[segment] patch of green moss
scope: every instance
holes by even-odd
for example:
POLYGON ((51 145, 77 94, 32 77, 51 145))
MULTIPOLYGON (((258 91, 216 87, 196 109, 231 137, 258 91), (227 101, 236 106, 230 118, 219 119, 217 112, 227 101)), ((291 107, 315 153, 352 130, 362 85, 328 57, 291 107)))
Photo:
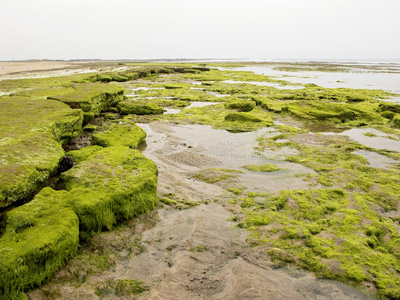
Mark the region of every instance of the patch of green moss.
POLYGON ((83 239, 93 232, 97 232, 105 228, 109 229, 120 220, 127 219, 154 208, 156 203, 157 167, 152 161, 146 158, 137 150, 133 150, 122 146, 102 148, 98 146, 91 146, 69 153, 78 163, 75 167, 62 174, 62 180, 67 191, 55 191, 49 188, 44 189, 30 202, 9 212, 4 222, 4 230, 0 240, 0 269, 4 275, 0 281, 0 295, 11 296, 18 292, 40 284, 60 268, 64 261, 74 254, 78 246, 79 232, 83 239))
POLYGON ((154 162, 144 157, 140 151, 121 146, 112 146, 94 152, 83 161, 79 162, 75 167, 62 174, 61 179, 64 184, 64 188, 69 191, 74 201, 71 205, 78 216, 80 221, 80 230, 87 233, 98 232, 105 228, 109 229, 118 221, 125 219, 132 218, 140 213, 147 212, 155 207, 157 200, 156 194, 157 178, 157 168, 154 162))
POLYGON ((78 150, 69 151, 67 154, 69 156, 73 159, 73 161, 77 163, 82 162, 86 160, 91 156, 97 152, 103 149, 103 147, 96 145, 92 145, 80 149, 78 150))
POLYGON ((4 222, 5 228, 0 240, 0 271, 2 275, 0 279, 0 298, 5 299, 13 299, 16 294, 39 285, 56 272, 65 262, 69 258, 75 254, 78 248, 79 238, 79 224, 78 217, 67 204, 70 199, 68 193, 64 191, 55 191, 49 188, 44 188, 32 201, 9 212, 4 222))
POLYGON ((247 165, 243 167, 247 169, 247 170, 255 172, 275 172, 280 170, 282 169, 276 166, 277 165, 270 164, 266 164, 264 165, 247 165))
MULTIPOLYGON (((166 101, 179 103, 183 106, 184 102, 194 101, 209 102, 221 102, 222 99, 213 95, 209 94, 206 89, 196 87, 194 88, 192 84, 179 83, 180 89, 165 89, 165 83, 154 83, 146 86, 145 87, 151 88, 148 90, 139 90, 135 91, 135 96, 140 97, 139 101, 140 100, 152 100, 148 102, 160 104, 161 101, 166 102, 166 101)), ((133 85, 139 88, 144 86, 142 84, 133 85)))
POLYGON ((57 171, 60 161, 65 155, 60 143, 78 133, 81 129, 83 116, 81 110, 73 110, 65 104, 52 100, 11 97, 0 98, 0 161, 0 207, 4 207, 14 202, 29 196, 44 182, 57 171))
POLYGON ((118 106, 119 109, 121 114, 130 114, 143 115, 147 115, 162 114, 164 110, 161 107, 154 103, 131 101, 127 100, 119 103, 118 106))
POLYGON ((115 120, 116 118, 114 114, 107 114, 103 117, 107 120, 115 120))
MULTIPOLYGON (((253 207, 244 223, 252 232, 251 243, 257 245, 266 243, 270 246, 269 255, 278 263, 292 263, 314 272, 321 277, 337 279, 358 284, 365 281, 376 286, 380 296, 392 298, 400 297, 400 279, 397 275, 400 268, 398 261, 398 244, 400 238, 396 230, 397 220, 388 218, 385 211, 397 210, 400 190, 397 183, 400 179, 400 170, 394 169, 386 170, 369 167, 365 158, 353 153, 357 149, 373 150, 339 136, 307 135, 300 133, 286 135, 292 146, 298 150, 300 154, 287 157, 288 161, 302 164, 318 172, 318 182, 327 186, 338 187, 342 189, 329 189, 284 191, 262 203, 257 203, 256 207, 244 205, 244 208, 253 207)), ((264 143, 264 139, 269 140, 264 145, 268 147, 280 147, 270 138, 261 138, 260 142, 264 143)), ((391 154, 380 151, 384 156, 391 154)))
POLYGON ((95 131, 98 127, 98 126, 91 124, 86 124, 88 125, 84 126, 83 130, 86 131, 95 131))
POLYGON ((135 80, 141 78, 145 78, 158 76, 160 74, 167 74, 175 72, 172 69, 163 67, 163 66, 148 65, 146 66, 142 66, 138 68, 127 69, 127 70, 116 72, 109 72, 97 74, 87 77, 80 82, 102 82, 106 83, 114 81, 119 82, 123 82, 135 80))
POLYGON ((246 222, 250 230, 254 231, 253 237, 271 246, 269 253, 272 259, 277 261, 293 263, 312 271, 323 277, 339 279, 357 283, 365 281, 374 282, 380 295, 388 297, 398 297, 400 291, 398 287, 400 280, 397 274, 400 268, 397 256, 399 236, 395 228, 393 220, 380 216, 371 208, 374 198, 370 196, 353 193, 347 193, 339 189, 315 190, 282 191, 278 197, 284 200, 278 210, 274 211, 269 209, 257 211, 249 211, 246 222))
POLYGON ((236 101, 228 102, 226 103, 226 107, 230 109, 236 109, 240 111, 241 112, 248 112, 252 110, 256 107, 256 105, 254 101, 243 100, 241 101, 236 101))
POLYGON ((92 83, 75 83, 70 85, 73 87, 74 91, 69 93, 58 95, 48 96, 49 99, 57 100, 67 104, 73 109, 79 108, 86 112, 93 113, 96 117, 103 110, 107 107, 112 106, 123 100, 124 100, 124 89, 116 84, 92 83))
POLYGON ((236 188, 238 187, 231 187, 233 188, 228 188, 227 190, 232 193, 236 195, 239 195, 243 193, 244 189, 246 189, 246 187, 236 188))
POLYGON ((115 122, 105 124, 100 130, 104 130, 97 132, 93 135, 93 144, 99 145, 104 147, 115 146, 125 146, 130 148, 137 149, 140 144, 144 141, 146 137, 146 133, 138 126, 133 122, 131 117, 128 116, 123 119, 115 122))
POLYGON ((125 280, 119 279, 121 280, 110 280, 103 282, 97 284, 95 294, 102 299, 108 299, 112 294, 118 297, 138 295, 150 289, 142 282, 134 280, 125 280))
POLYGON ((224 181, 232 179, 237 178, 238 174, 243 173, 243 172, 239 170, 227 169, 205 169, 207 170, 202 170, 198 173, 193 176, 193 178, 196 178, 208 183, 212 184, 220 181, 224 181))
POLYGON ((208 247, 207 247, 203 245, 198 245, 195 247, 193 247, 189 249, 189 251, 194 252, 205 252, 209 250, 208 247))
POLYGON ((186 109, 177 114, 165 116, 165 118, 185 121, 191 123, 196 123, 200 124, 213 125, 214 128, 218 128, 239 131, 250 131, 260 129, 260 128, 273 125, 273 122, 270 114, 257 108, 249 112, 242 112, 232 113, 231 110, 225 109, 227 108, 222 104, 203 107, 186 109))
POLYGON ((399 127, 400 127, 400 115, 396 115, 395 117, 394 115, 392 122, 394 126, 399 127))
POLYGON ((159 201, 167 205, 176 205, 177 203, 176 201, 166 197, 162 198, 160 198, 159 201))
POLYGON ((398 104, 384 102, 379 104, 379 108, 382 112, 387 111, 395 113, 400 114, 400 105, 398 104))
POLYGON ((377 137, 377 135, 373 133, 369 132, 364 133, 365 136, 370 137, 377 137))

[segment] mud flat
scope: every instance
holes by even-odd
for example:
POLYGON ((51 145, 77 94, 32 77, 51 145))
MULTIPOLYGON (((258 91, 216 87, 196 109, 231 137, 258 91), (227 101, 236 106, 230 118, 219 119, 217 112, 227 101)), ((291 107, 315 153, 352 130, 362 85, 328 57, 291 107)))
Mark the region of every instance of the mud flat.
MULTIPOLYGON (((222 65, 189 64, 133 65, 122 71, 75 75, 71 78, 45 79, 0 82, 0 92, 12 91, 12 96, 2 96, 0 100, 14 106, 14 101, 53 101, 65 109, 60 112, 77 115, 77 130, 52 136, 53 123, 27 122, 31 132, 44 132, 60 149, 60 158, 55 159, 54 168, 58 168, 61 158, 67 154, 76 165, 58 174, 58 184, 38 191, 34 200, 7 212, 2 228, 1 265, 5 274, 12 274, 6 255, 16 241, 24 240, 27 249, 34 249, 31 263, 18 263, 22 255, 15 255, 13 269, 23 266, 26 280, 16 273, 1 284, 2 292, 23 299, 25 290, 30 299, 283 299, 345 299, 400 298, 400 284, 398 259, 400 218, 398 211, 400 171, 400 155, 394 146, 400 139, 400 109, 398 105, 385 102, 394 93, 372 89, 326 88, 312 84, 292 83, 280 78, 242 71, 210 68, 222 65), (30 241, 41 234, 40 226, 51 226, 53 234, 36 244, 30 241), (48 256, 42 245, 48 245, 56 255, 48 256), (47 214, 33 217, 29 212, 44 210, 47 214), (56 238, 66 232, 70 238, 65 241, 56 238), (58 220, 55 211, 60 211, 65 217, 58 220), (381 138, 391 142, 382 146, 381 138)), ((4 122, 10 136, 3 141, 8 145, 24 136, 4 122)), ((24 144, 32 145, 28 137, 24 144)))

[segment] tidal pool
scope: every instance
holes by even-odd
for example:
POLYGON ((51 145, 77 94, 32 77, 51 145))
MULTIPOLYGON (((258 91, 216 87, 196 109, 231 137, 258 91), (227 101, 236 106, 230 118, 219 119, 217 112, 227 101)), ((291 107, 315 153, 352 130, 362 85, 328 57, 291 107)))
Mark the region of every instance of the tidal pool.
POLYGON ((400 161, 395 160, 388 157, 375 152, 363 150, 359 150, 352 153, 360 155, 367 159, 370 166, 374 168, 384 168, 388 169, 392 166, 398 164, 400 164, 400 161))
POLYGON ((344 135, 349 137, 355 141, 361 144, 372 148, 379 149, 383 149, 395 151, 400 152, 400 141, 389 139, 387 134, 381 132, 375 129, 367 128, 354 128, 343 132, 339 134, 344 135), (373 137, 364 135, 367 133, 371 133, 377 135, 373 137))
POLYGON ((189 178, 193 172, 211 169, 227 169, 240 171, 235 174, 235 179, 231 181, 231 186, 244 186, 253 191, 260 192, 278 192, 283 189, 293 189, 308 188, 308 183, 303 180, 303 176, 309 174, 316 174, 315 171, 301 165, 281 160, 287 154, 294 154, 288 149, 276 152, 267 150, 261 153, 257 153, 254 148, 258 145, 257 138, 277 132, 275 128, 263 128, 257 131, 250 132, 232 133, 225 130, 218 130, 206 125, 173 125, 168 123, 154 122, 149 124, 137 124, 147 132, 147 148, 143 150, 143 154, 155 161, 159 167, 161 175, 165 172, 174 173, 176 177, 189 178), (272 172, 255 172, 244 169, 245 165, 263 165, 266 164, 273 164, 279 167, 280 171, 272 172))
POLYGON ((192 102, 190 105, 185 108, 186 109, 188 109, 196 107, 202 107, 214 105, 220 104, 221 103, 213 102, 192 102))
POLYGON ((221 82, 232 84, 250 84, 262 86, 267 86, 276 88, 281 89, 303 89, 304 87, 300 85, 282 85, 277 83, 269 82, 248 81, 240 81, 230 80, 226 80, 221 82))
MULTIPOLYGON (((400 94, 400 73, 391 73, 365 72, 361 73, 349 72, 330 72, 308 71, 302 71, 294 72, 274 70, 273 67, 265 66, 249 66, 247 67, 234 68, 233 70, 240 71, 250 71, 258 74, 277 77, 277 78, 294 83, 300 83, 304 84, 311 83, 327 88, 341 88, 339 87, 358 89, 382 89, 389 92, 400 94)), ((394 99, 385 99, 389 101, 399 101, 399 97, 394 99)))

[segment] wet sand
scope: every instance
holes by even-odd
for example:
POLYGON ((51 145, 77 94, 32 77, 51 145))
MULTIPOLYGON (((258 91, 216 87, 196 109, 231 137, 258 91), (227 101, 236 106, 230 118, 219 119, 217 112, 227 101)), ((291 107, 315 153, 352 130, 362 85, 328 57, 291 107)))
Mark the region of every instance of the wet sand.
MULTIPOLYGON (((52 281, 41 289, 28 294, 31 299, 53 299, 45 296, 45 292, 57 291, 57 299, 100 299, 95 293, 96 285, 107 280, 118 280, 125 279, 142 281, 151 288, 137 299, 369 299, 365 295, 353 288, 338 282, 317 279, 312 273, 294 268, 277 268, 269 259, 264 246, 250 247, 247 241, 248 232, 238 227, 233 218, 241 213, 240 208, 228 202, 233 195, 226 190, 227 186, 246 183, 251 188, 258 188, 258 192, 276 192, 283 189, 308 188, 308 183, 304 182, 300 176, 314 171, 296 164, 285 163, 286 171, 270 174, 253 172, 244 170, 240 177, 215 184, 210 184, 192 177, 196 172, 210 168, 237 168, 246 162, 228 158, 229 153, 235 155, 239 153, 252 162, 257 156, 254 152, 255 138, 273 129, 264 129, 258 132, 232 134, 224 130, 213 130, 210 126, 190 125, 176 125, 165 122, 155 122, 148 124, 139 124, 147 133, 147 147, 142 151, 146 156, 154 160, 159 168, 159 178, 158 193, 160 198, 168 197, 180 204, 180 208, 171 206, 165 206, 152 213, 151 222, 146 215, 130 222, 124 229, 97 234, 90 245, 101 245, 100 251, 111 250, 116 265, 105 272, 99 272, 86 276, 84 284, 76 285, 65 282, 79 265, 79 260, 73 258, 65 269, 61 270, 52 281), (121 237, 129 240, 121 246, 121 237), (184 202, 195 204, 185 206, 184 202), (140 248, 139 253, 132 249, 140 248)), ((129 299, 112 294, 108 294, 106 299, 129 299)), ((275 161, 270 156, 267 161, 275 161)))
POLYGON ((85 63, 73 62, 68 62, 46 61, 22 61, 20 62, 0 62, 0 75, 10 74, 24 72, 46 71, 58 69, 68 69, 80 67, 85 63))

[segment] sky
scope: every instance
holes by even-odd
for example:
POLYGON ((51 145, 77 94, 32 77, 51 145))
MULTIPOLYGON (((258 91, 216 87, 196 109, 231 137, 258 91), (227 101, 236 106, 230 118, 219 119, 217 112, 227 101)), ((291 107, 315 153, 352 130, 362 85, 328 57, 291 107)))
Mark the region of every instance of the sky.
POLYGON ((208 59, 354 59, 373 59, 400 60, 400 1, 396 0, 204 0, 59 0, 2 0, 0 7, 0 60, 45 59, 171 59, 179 58, 208 59))

